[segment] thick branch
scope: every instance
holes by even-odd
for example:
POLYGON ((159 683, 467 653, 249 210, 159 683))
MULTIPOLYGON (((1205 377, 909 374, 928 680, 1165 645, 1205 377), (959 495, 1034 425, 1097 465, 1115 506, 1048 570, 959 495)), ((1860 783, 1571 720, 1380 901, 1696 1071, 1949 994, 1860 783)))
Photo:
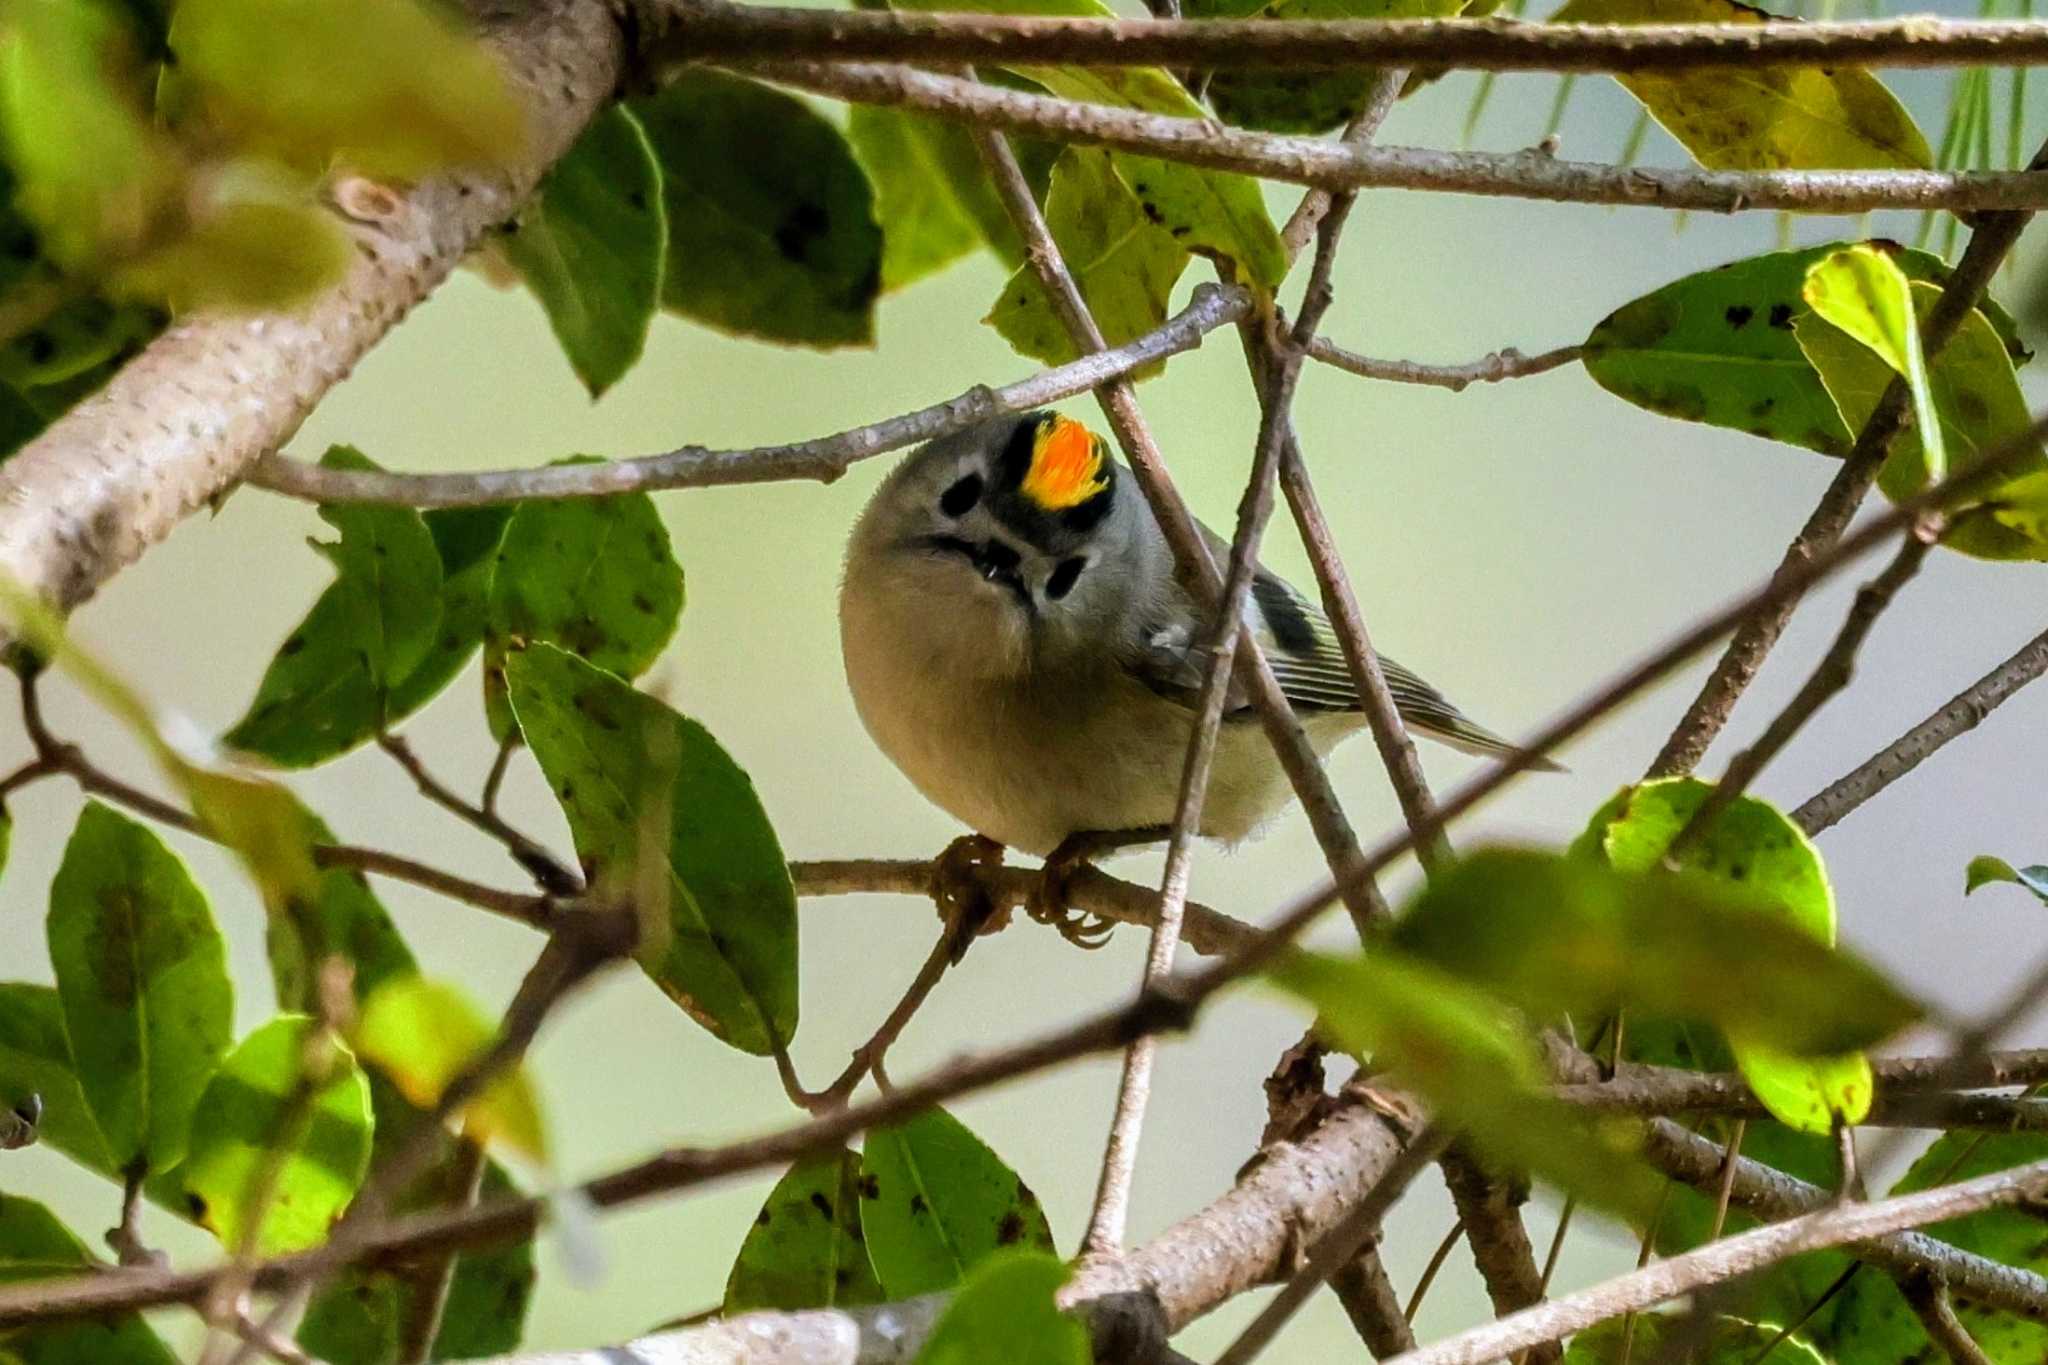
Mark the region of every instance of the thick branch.
POLYGON ((59 609, 73 607, 292 435, 320 398, 413 306, 441 281, 486 231, 509 218, 614 88, 622 68, 622 44, 611 8, 600 0, 536 0, 491 37, 533 116, 531 153, 510 172, 439 177, 402 196, 344 182, 336 196, 359 214, 376 214, 350 224, 358 250, 342 283, 301 309, 287 314, 194 316, 178 323, 117 372, 105 389, 76 406, 0 467, 0 572, 59 609))
POLYGON ((1797 808, 1790 818, 1809 834, 1816 834, 1834 824, 1911 771, 1945 744, 1977 727, 1999 705, 2048 670, 2048 631, 2043 632, 1901 737, 1797 808))
POLYGON ((1502 19, 1271 22, 1257 19, 1178 22, 1144 19, 1101 20, 899 11, 825 11, 752 5, 691 6, 662 49, 670 59, 729 62, 742 60, 899 61, 936 64, 1161 65, 1173 68, 1345 69, 1386 65, 1514 71, 1632 71, 1815 64, 1939 67, 2048 64, 2048 24, 2031 21, 1965 20, 1915 16, 1891 20, 1809 23, 1608 25, 1534 24, 1502 19))
POLYGON ((1000 388, 977 386, 956 397, 906 414, 812 440, 767 447, 719 451, 690 446, 668 453, 612 462, 440 474, 331 469, 277 456, 263 460, 248 477, 253 484, 313 501, 391 503, 419 507, 467 506, 525 499, 592 497, 628 492, 798 479, 835 481, 855 462, 958 431, 1006 413, 1022 412, 1083 393, 1139 368, 1198 346, 1205 333, 1243 317, 1251 302, 1244 289, 1200 285, 1184 309, 1155 330, 1114 349, 1091 354, 1000 388))
POLYGON ((856 102, 910 107, 984 126, 1113 148, 1333 191, 1393 188, 1714 212, 1761 210, 1843 214, 1889 208, 1968 211, 2048 207, 2048 174, 1916 171, 1714 171, 1625 167, 1563 161, 1539 151, 1506 154, 1347 146, 1306 137, 1240 131, 1206 120, 1151 114, 1036 95, 901 67, 849 64, 768 64, 753 74, 829 96, 856 102))

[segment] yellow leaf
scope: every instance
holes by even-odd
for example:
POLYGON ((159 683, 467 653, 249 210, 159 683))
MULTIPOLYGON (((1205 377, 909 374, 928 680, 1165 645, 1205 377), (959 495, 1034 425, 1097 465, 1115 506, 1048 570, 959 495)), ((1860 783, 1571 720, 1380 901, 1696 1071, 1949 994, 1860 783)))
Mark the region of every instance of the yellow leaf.
MULTIPOLYGON (((467 1000, 452 987, 417 976, 401 976, 380 987, 365 1001, 352 1042, 358 1055, 382 1068, 408 1101, 426 1110, 436 1106, 450 1083, 493 1042, 494 1032, 467 1000)), ((499 1075, 462 1113, 465 1128, 483 1141, 499 1140, 536 1161, 546 1161, 546 1140, 537 1098, 525 1070, 515 1067, 499 1075)))

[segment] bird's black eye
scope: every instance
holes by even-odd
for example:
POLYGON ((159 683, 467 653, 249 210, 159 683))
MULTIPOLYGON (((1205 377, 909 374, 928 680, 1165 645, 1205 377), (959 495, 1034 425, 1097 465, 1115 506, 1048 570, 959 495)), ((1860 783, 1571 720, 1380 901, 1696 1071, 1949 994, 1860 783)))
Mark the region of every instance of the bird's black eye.
POLYGON ((1085 566, 1085 561, 1079 557, 1073 557, 1062 561, 1053 571, 1047 580, 1044 591, 1048 600, 1060 600, 1071 592, 1085 566))
POLYGON ((968 474, 958 480, 945 491, 940 500, 941 511, 949 517, 958 517, 964 515, 978 504, 983 492, 983 480, 978 474, 968 474))

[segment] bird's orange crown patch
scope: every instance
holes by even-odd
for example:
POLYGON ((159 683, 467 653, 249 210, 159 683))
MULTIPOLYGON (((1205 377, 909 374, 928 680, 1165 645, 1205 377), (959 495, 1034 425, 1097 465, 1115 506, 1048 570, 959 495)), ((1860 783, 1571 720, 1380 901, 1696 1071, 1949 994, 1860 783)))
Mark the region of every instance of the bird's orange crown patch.
POLYGON ((1083 504, 1109 487, 1103 472, 1105 449, 1102 440, 1081 423, 1057 414, 1042 422, 1034 438, 1030 464, 1019 490, 1046 511, 1059 511, 1083 504))

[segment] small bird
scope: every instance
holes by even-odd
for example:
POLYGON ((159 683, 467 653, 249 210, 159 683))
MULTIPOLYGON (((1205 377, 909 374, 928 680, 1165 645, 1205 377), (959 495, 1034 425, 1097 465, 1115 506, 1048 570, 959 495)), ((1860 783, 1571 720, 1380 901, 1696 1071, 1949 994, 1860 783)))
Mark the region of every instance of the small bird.
MULTIPOLYGON (((1088 857, 1167 836, 1209 655, 1206 611, 1176 578, 1173 553, 1134 480, 1084 424, 1048 411, 998 418, 931 441, 903 460, 876 492, 851 534, 839 603, 844 666, 858 713, 876 743, 923 795, 991 841, 1047 859, 1049 881, 1088 857)), ((1252 581, 1245 617, 1319 756, 1366 726, 1353 681, 1327 617, 1284 580, 1261 566, 1252 581)), ((1198 832, 1234 844, 1287 804, 1292 791, 1246 695, 1232 683, 1198 832)), ((1409 728, 1468 753, 1513 754, 1514 746, 1473 722, 1426 682, 1382 654, 1380 661, 1398 709, 1409 728)), ((1220 567, 1229 545, 1205 526, 1201 529, 1220 567)))

